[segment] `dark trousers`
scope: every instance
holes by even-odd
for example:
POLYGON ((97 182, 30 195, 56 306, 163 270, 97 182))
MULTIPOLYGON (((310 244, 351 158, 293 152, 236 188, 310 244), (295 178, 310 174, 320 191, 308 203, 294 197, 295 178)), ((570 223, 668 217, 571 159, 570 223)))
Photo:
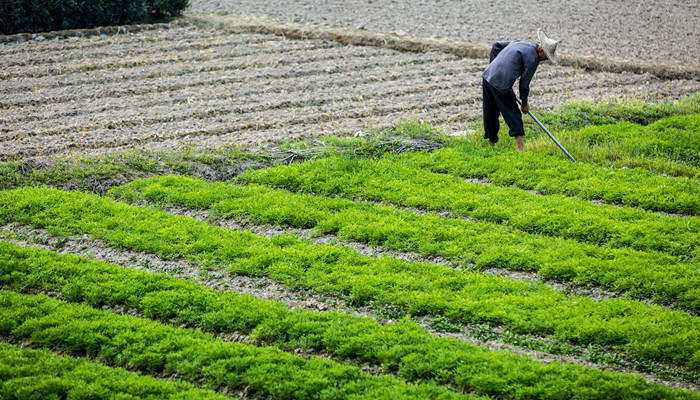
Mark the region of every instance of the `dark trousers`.
POLYGON ((509 135, 512 137, 524 135, 524 130, 521 112, 517 103, 515 95, 512 90, 508 93, 504 93, 495 88, 485 80, 482 80, 483 94, 483 108, 484 138, 489 140, 493 143, 498 142, 498 132, 500 127, 499 120, 499 114, 504 116, 503 117, 509 127, 509 135))

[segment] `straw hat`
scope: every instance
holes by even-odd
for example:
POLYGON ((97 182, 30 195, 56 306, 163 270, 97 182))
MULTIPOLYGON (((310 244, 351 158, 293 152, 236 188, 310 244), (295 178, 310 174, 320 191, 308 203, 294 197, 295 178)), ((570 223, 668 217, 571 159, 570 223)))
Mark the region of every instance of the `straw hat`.
POLYGON ((538 29, 537 34, 538 39, 538 43, 545 53, 550 61, 554 64, 559 64, 559 57, 555 54, 557 46, 559 42, 547 37, 545 34, 538 29))

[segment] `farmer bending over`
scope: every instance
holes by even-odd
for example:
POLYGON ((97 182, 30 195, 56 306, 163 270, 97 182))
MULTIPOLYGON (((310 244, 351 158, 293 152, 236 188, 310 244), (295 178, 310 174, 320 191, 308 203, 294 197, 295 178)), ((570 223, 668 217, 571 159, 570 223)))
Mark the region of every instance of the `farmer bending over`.
POLYGON ((498 142, 499 119, 501 113, 509 127, 509 135, 516 138, 518 150, 523 151, 524 147, 523 140, 524 134, 523 121, 512 86, 519 77, 519 91, 522 102, 521 111, 526 114, 529 110, 528 98, 530 82, 540 62, 549 59, 552 63, 557 64, 558 59, 555 53, 558 42, 547 37, 538 30, 538 44, 535 45, 517 40, 510 42, 494 42, 490 55, 490 64, 482 75, 483 79, 483 106, 484 138, 489 140, 492 147, 498 142))

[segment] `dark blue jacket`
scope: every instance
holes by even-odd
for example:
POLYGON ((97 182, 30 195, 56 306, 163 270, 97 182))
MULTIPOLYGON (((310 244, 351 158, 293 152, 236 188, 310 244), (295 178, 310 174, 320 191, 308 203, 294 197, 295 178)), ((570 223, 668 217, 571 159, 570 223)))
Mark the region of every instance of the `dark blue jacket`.
POLYGON ((520 76, 519 89, 520 97, 523 102, 527 102, 530 90, 529 85, 539 64, 539 57, 537 51, 537 46, 526 42, 517 40, 510 42, 498 42, 494 43, 490 55, 490 64, 484 72, 482 76, 487 82, 500 91, 507 93, 511 91, 516 79, 520 76))

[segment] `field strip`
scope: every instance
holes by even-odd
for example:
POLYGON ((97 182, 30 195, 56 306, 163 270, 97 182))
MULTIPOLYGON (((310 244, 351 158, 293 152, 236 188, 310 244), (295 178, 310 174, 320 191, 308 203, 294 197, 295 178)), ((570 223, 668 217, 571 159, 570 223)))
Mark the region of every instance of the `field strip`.
MULTIPOLYGON (((241 145, 257 143, 255 141, 247 143, 241 142, 241 133, 245 131, 259 131, 275 128, 279 130, 278 134, 267 139, 288 140, 294 139, 294 134, 288 134, 294 125, 321 123, 334 120, 359 120, 354 124, 365 125, 376 117, 406 114, 409 119, 411 110, 417 115, 428 110, 435 110, 425 120, 437 123, 447 121, 464 120, 463 113, 446 115, 449 107, 463 106, 476 103, 481 90, 475 89, 469 92, 469 97, 451 97, 456 93, 452 90, 431 93, 431 97, 441 100, 424 102, 424 94, 420 93, 404 96, 404 103, 392 103, 389 107, 386 100, 379 101, 375 100, 376 106, 367 101, 350 101, 343 103, 313 107, 321 112, 312 113, 307 109, 301 109, 299 116, 290 115, 280 120, 279 111, 274 109, 252 114, 227 114, 206 119, 198 119, 163 123, 148 131, 144 131, 139 127, 119 130, 107 129, 100 131, 79 132, 57 137, 48 136, 36 137, 38 141, 27 139, 15 140, 16 147, 7 148, 5 153, 0 153, 0 157, 6 158, 17 154, 15 148, 21 148, 24 155, 32 157, 45 156, 49 154, 62 155, 70 154, 77 149, 99 149, 98 154, 108 147, 114 152, 125 146, 129 148, 146 147, 158 148, 154 143, 177 139, 183 139, 180 145, 200 145, 202 136, 214 136, 213 140, 219 145, 226 144, 226 133, 234 132, 233 142, 241 145), (359 104, 363 107, 359 109, 350 109, 346 112, 338 112, 338 107, 359 104), (70 141, 71 134, 76 140, 70 141), (278 137, 281 133, 285 138, 278 137)), ((349 132, 341 126, 331 131, 312 130, 311 134, 318 135, 326 133, 339 134, 349 132)), ((596 88, 595 91, 605 93, 605 89, 596 88)), ((395 123, 399 121, 395 118, 388 123, 395 123)), ((474 117, 475 111, 466 117, 474 117)), ((553 92, 556 98, 559 92, 553 92)))
MULTIPOLYGON (((96 89, 91 98, 114 97, 158 92, 160 86, 164 86, 166 92, 188 87, 204 86, 211 83, 239 82, 249 78, 263 77, 271 71, 276 71, 280 78, 308 76, 323 74, 338 74, 355 68, 360 69, 373 69, 383 66, 394 66, 402 61, 406 65, 418 65, 431 63, 436 59, 411 59, 403 60, 399 57, 390 55, 370 56, 360 54, 343 60, 342 64, 330 62, 339 59, 335 56, 318 56, 286 62, 274 61, 266 65, 258 63, 245 62, 223 63, 219 62, 203 63, 188 67, 177 65, 170 71, 162 69, 131 79, 127 75, 110 81, 122 84, 106 90, 97 90, 97 86, 105 84, 98 80, 91 85, 96 89), (215 79, 190 83, 182 82, 183 78, 195 74, 206 75, 215 79), (170 77, 172 83, 164 85, 161 76, 170 77), (123 82, 124 78, 134 82, 125 88, 123 82), (216 79, 215 73, 225 74, 223 78, 216 79), (301 71, 299 65, 310 69, 301 71), (248 72, 255 76, 245 76, 248 72)), ((62 90, 56 90, 56 96, 36 95, 23 95, 16 99, 0 103, 0 109, 23 106, 33 106, 37 105, 72 101, 84 98, 91 92, 83 87, 72 90, 76 94, 72 94, 69 86, 62 89, 70 93, 66 95, 58 95, 62 90)), ((135 69, 135 74, 142 74, 144 70, 135 69)))
MULTIPOLYGON (((7 68, 6 76, 0 75, 0 81, 20 77, 24 78, 31 77, 53 76, 70 74, 75 72, 86 73, 109 70, 118 71, 122 69, 146 66, 156 66, 164 64, 180 64, 184 62, 201 62, 217 60, 231 60, 264 54, 280 54, 296 50, 336 49, 337 45, 331 42, 292 42, 293 46, 288 47, 276 48, 275 43, 262 40, 256 43, 238 42, 213 47, 207 51, 196 49, 186 51, 174 52, 166 50, 160 54, 156 52, 144 55, 123 55, 100 59, 98 63, 90 59, 79 62, 72 62, 67 65, 55 64, 42 65, 30 68, 23 66, 7 68)), ((283 45, 287 42, 277 42, 283 45)))
MULTIPOLYGON (((9 114, 5 120, 5 127, 10 128, 16 124, 39 121, 48 117, 59 118, 112 111, 129 110, 135 106, 143 108, 169 104, 174 105, 186 103, 199 98, 211 100, 231 99, 235 96, 248 96, 265 88, 265 95, 293 92, 300 92, 319 89, 326 87, 336 87, 340 88, 355 84, 382 83, 407 79, 422 79, 437 82, 450 76, 469 72, 469 69, 453 67, 441 69, 440 74, 436 75, 433 64, 418 65, 404 74, 378 74, 370 70, 350 71, 337 77, 320 75, 316 80, 309 82, 308 76, 281 78, 258 83, 255 79, 246 82, 249 78, 224 82, 207 81, 197 85, 180 88, 164 88, 164 92, 135 95, 129 98, 130 106, 125 106, 122 98, 106 98, 99 105, 88 99, 79 102, 47 104, 32 112, 26 109, 21 115, 0 110, 0 115, 9 114), (205 93, 202 86, 209 85, 205 93)), ((380 65, 372 69, 380 69, 380 65)))
MULTIPOLYGON (((83 63, 74 63, 69 66, 52 65, 33 68, 8 68, 9 72, 0 73, 0 82, 21 78, 34 78, 47 76, 52 77, 74 73, 89 73, 93 71, 110 70, 118 71, 122 69, 183 63, 183 62, 232 61, 240 58, 258 56, 269 54, 279 54, 302 50, 331 50, 343 50, 334 43, 330 42, 290 42, 296 45, 291 48, 272 48, 265 46, 266 41, 260 43, 261 50, 243 52, 239 54, 226 52, 238 48, 244 48, 248 49, 257 47, 245 43, 221 48, 219 52, 203 52, 195 49, 189 52, 179 52, 171 53, 167 56, 133 57, 118 57, 104 59, 97 63, 87 61, 83 63)), ((337 56, 341 55, 341 51, 337 51, 337 56)))
MULTIPOLYGON (((368 129, 393 129, 398 122, 416 119, 430 122, 443 129, 454 130, 454 123, 473 123, 480 118, 479 97, 476 96, 464 104, 460 104, 425 110, 419 109, 378 116, 363 117, 359 119, 350 118, 328 122, 272 128, 254 131, 252 135, 227 129, 225 124, 210 125, 210 135, 200 134, 195 137, 186 137, 179 139, 171 139, 144 144, 132 144, 110 148, 102 148, 82 154, 102 154, 107 151, 115 153, 134 148, 143 148, 165 150, 176 150, 186 146, 206 148, 218 148, 224 145, 258 146, 262 143, 272 144, 290 140, 321 136, 325 134, 335 135, 342 134, 351 134, 368 129)), ((538 109, 552 108, 568 98, 559 93, 550 93, 538 98, 538 109)), ((596 88, 575 92, 583 96, 598 99, 607 98, 609 94, 608 88, 596 88)), ((621 87, 629 95, 636 93, 636 84, 621 87)), ((60 153, 64 155, 73 155, 74 151, 60 153)), ((577 96, 569 96, 569 101, 578 98, 577 96)))
MULTIPOLYGON (((351 134, 368 129, 389 129, 394 127, 398 122, 417 118, 434 124, 442 129, 453 130, 455 124, 473 123, 479 118, 480 110, 476 108, 479 98, 475 97, 454 105, 444 105, 436 109, 418 109, 393 112, 385 115, 352 117, 326 122, 317 122, 288 126, 276 126, 251 128, 250 125, 232 126, 226 123, 210 122, 205 129, 181 131, 178 136, 167 139, 154 135, 149 141, 139 142, 132 141, 121 144, 112 143, 102 147, 91 145, 87 147, 72 146, 63 151, 50 153, 57 157, 92 156, 115 154, 136 149, 146 149, 154 151, 171 151, 194 147, 212 149, 227 145, 246 146, 258 146, 262 144, 274 144, 290 140, 315 138, 327 134, 335 135, 344 134, 351 134), (243 128, 240 132, 233 129, 243 128)), ((594 99, 601 99, 609 96, 609 90, 605 88, 595 88, 581 91, 576 95, 563 95, 559 93, 546 94, 538 99, 539 109, 551 108, 563 101, 577 99, 579 94, 594 99)), ((9 148, 0 157, 11 157, 20 154, 30 157, 41 157, 36 149, 9 148)), ((628 95, 636 94, 636 84, 620 88, 628 95)), ((676 96, 680 94, 674 89, 669 95, 676 96)))
POLYGON ((41 394, 46 398, 77 398, 83 396, 88 397, 97 393, 107 393, 116 398, 142 398, 148 396, 155 398, 166 399, 220 400, 230 398, 210 390, 200 389, 191 384, 164 379, 158 379, 129 372, 121 368, 112 368, 81 358, 66 357, 44 350, 36 350, 5 343, 0 340, 0 392, 9 398, 24 398, 29 394, 41 394))
MULTIPOLYGON (((307 75, 291 74, 283 73, 278 76, 268 76, 264 74, 257 74, 252 77, 242 77, 219 79, 205 78, 187 85, 159 86, 162 91, 135 94, 129 97, 140 106, 168 104, 196 99, 223 99, 226 94, 231 98, 255 93, 269 95, 280 93, 327 89, 331 87, 342 87, 373 82, 380 83, 394 82, 403 79, 416 79, 420 77, 435 82, 451 79, 455 75, 480 72, 479 68, 463 68, 455 63, 440 63, 441 71, 436 73, 434 64, 418 64, 407 70, 400 73, 381 69, 389 65, 374 65, 369 69, 352 70, 342 73, 336 70, 326 73, 322 70, 315 70, 318 76, 318 80, 310 81, 307 75), (262 93, 263 88, 268 89, 262 93), (205 92, 203 86, 207 87, 205 92)), ((91 98, 76 99, 68 103, 63 102, 24 107, 27 116, 19 115, 12 111, 0 111, 7 116, 8 124, 38 119, 36 112, 43 113, 38 115, 44 117, 49 113, 65 114, 68 107, 73 107, 73 113, 101 112, 100 111, 127 109, 123 104, 124 97, 107 96, 102 104, 96 104, 91 98)))
MULTIPOLYGON (((275 127, 267 129, 240 132, 232 131, 224 125, 212 127, 211 135, 200 135, 191 138, 187 136, 150 142, 125 144, 121 146, 97 147, 93 149, 75 148, 53 154, 60 157, 87 156, 97 156, 107 154, 116 154, 137 149, 146 149, 154 151, 166 151, 181 150, 185 148, 201 148, 214 149, 229 145, 244 146, 258 146, 264 143, 275 144, 292 140, 300 140, 319 137, 325 134, 336 135, 340 133, 352 134, 362 132, 367 129, 389 129, 396 126, 396 121, 402 121, 417 118, 427 120, 435 119, 435 111, 431 110, 415 111, 398 112, 382 116, 357 119, 346 119, 319 123, 301 124, 283 128, 275 127)), ((442 117, 442 121, 472 121, 479 116, 474 113, 464 113, 464 105, 444 107, 440 109, 440 113, 453 113, 448 116, 442 117)))
MULTIPOLYGON (((36 67, 48 64, 54 65, 61 64, 73 64, 77 61, 85 62, 89 60, 98 61, 104 58, 111 59, 128 56, 163 54, 170 52, 183 52, 187 54, 193 50, 201 51, 236 45, 276 45, 284 42, 283 38, 275 37, 271 38, 267 36, 251 34, 247 35, 224 36, 214 35, 207 37, 192 38, 195 40, 181 40, 174 41, 166 40, 152 43, 150 47, 144 47, 142 42, 135 42, 135 46, 121 46, 115 49, 107 49, 97 48, 92 51, 82 49, 71 51, 63 51, 54 55, 44 51, 38 56, 32 53, 28 54, 28 60, 17 57, 9 59, 4 63, 0 61, 0 67, 11 68, 21 71, 18 67, 36 67)), ((27 53, 32 51, 28 49, 27 53)))
MULTIPOLYGON (((14 224, 0 226, 0 239, 9 243, 72 255, 148 272, 169 275, 179 279, 189 279, 214 290, 254 296, 259 299, 283 303, 292 310, 301 309, 312 311, 337 312, 353 316, 370 318, 383 325, 396 323, 387 316, 381 317, 370 307, 348 308, 343 299, 336 296, 318 294, 311 291, 300 289, 291 290, 283 285, 264 277, 236 276, 222 270, 210 270, 185 261, 163 259, 152 254, 125 249, 114 249, 104 242, 84 235, 80 237, 56 236, 45 230, 14 224)), ((494 351, 502 350, 544 362, 565 362, 601 370, 610 370, 642 376, 647 381, 673 387, 700 390, 700 386, 695 385, 688 381, 670 380, 674 373, 674 367, 655 365, 656 370, 645 373, 637 371, 641 366, 625 360, 625 365, 619 365, 622 357, 617 353, 616 366, 598 364, 587 347, 569 345, 566 349, 566 354, 549 352, 533 348, 536 342, 548 343, 548 338, 523 335, 496 329, 504 337, 515 338, 522 337, 523 344, 530 348, 504 342, 497 339, 479 340, 474 333, 476 327, 468 325, 459 326, 459 332, 436 330, 436 318, 423 317, 419 321, 420 326, 431 335, 442 338, 453 338, 468 344, 494 351), (667 375, 665 380, 658 376, 660 371, 667 375)), ((334 236, 313 237, 302 230, 283 229, 271 226, 243 225, 230 221, 215 221, 230 229, 248 230, 271 237, 280 234, 298 234, 302 237, 312 239, 318 244, 335 242, 334 236)), ((414 259, 421 257, 412 254, 384 251, 360 244, 338 241, 375 256, 396 256, 414 259)), ((201 220, 206 218, 207 214, 188 211, 188 215, 201 220)), ((362 369, 373 370, 377 367, 370 365, 362 369)), ((230 333, 239 336, 246 333, 230 333)))
POLYGON ((573 239, 582 242, 619 248, 628 247, 644 251, 658 251, 682 258, 693 259, 699 240, 698 218, 665 217, 645 210, 618 207, 604 204, 594 204, 586 200, 558 195, 540 196, 515 187, 487 186, 466 181, 458 177, 415 169, 405 163, 400 156, 388 155, 378 160, 363 159, 351 160, 340 157, 309 161, 297 164, 247 172, 238 178, 240 182, 263 184, 295 191, 380 201, 406 206, 453 212, 454 214, 507 225, 527 232, 573 239), (528 212, 522 213, 522 204, 528 204, 528 212))
MULTIPOLYGON (((549 285, 553 280, 568 286, 556 288, 569 293, 579 293, 570 283, 584 287, 581 293, 594 295, 596 299, 617 297, 610 292, 600 289, 600 285, 614 291, 622 279, 644 282, 649 278, 645 269, 655 269, 664 271, 646 284, 663 292, 665 287, 678 291, 689 291, 695 286, 691 281, 686 281, 681 271, 693 269, 686 265, 679 264, 675 258, 625 249, 611 250, 583 244, 570 240, 552 239, 507 228, 493 223, 446 218, 451 213, 433 214, 420 209, 404 207, 397 209, 385 204, 374 204, 295 193, 253 185, 249 187, 207 181, 197 178, 171 177, 140 179, 113 189, 107 194, 130 203, 145 201, 161 205, 205 210, 224 218, 249 219, 255 223, 281 225, 301 229, 314 229, 315 233, 336 235, 343 240, 383 246, 391 250, 417 252, 424 258, 440 257, 437 263, 463 269, 492 269, 501 274, 511 271, 538 281, 537 272, 549 285), (538 257, 518 256, 518 253, 529 254, 540 253, 538 257), (670 276, 676 276, 682 282, 674 282, 670 276), (635 264, 636 271, 625 266, 635 264), (557 249, 542 252, 544 248, 557 249), (594 290, 587 293, 586 287, 594 290)), ((400 258, 413 260, 417 258, 409 256, 400 258)))
MULTIPOLYGON (((306 125, 342 119, 359 119, 369 117, 384 116, 399 112, 408 112, 412 110, 438 109, 447 106, 462 106, 473 102, 473 98, 445 98, 428 104, 421 104, 417 102, 405 103, 394 103, 390 106, 381 106, 387 104, 387 99, 376 99, 373 105, 367 101, 353 100, 335 104, 331 103, 306 108, 298 108, 296 115, 280 117, 279 109, 273 108, 258 112, 240 114, 228 112, 221 116, 205 117, 205 119, 186 119, 181 121, 167 122, 155 125, 153 129, 143 130, 140 126, 117 130, 111 128, 84 132, 72 132, 68 134, 19 138, 13 141, 13 147, 7 148, 5 154, 0 149, 0 158, 14 155, 14 146, 24 149, 26 155, 38 156, 58 153, 75 148, 84 149, 92 149, 158 142, 175 139, 190 140, 198 136, 216 136, 230 132, 255 131, 272 128, 288 128, 295 125, 306 125), (350 109, 346 111, 338 111, 349 105, 363 105, 361 109, 350 109)), ((408 100, 424 98, 423 92, 398 97, 408 100)), ((444 95, 453 94, 453 90, 444 90, 444 95)), ((476 96, 477 91, 473 90, 472 96, 476 96)))
MULTIPOLYGON (((298 117, 292 114, 285 118, 280 119, 279 108, 301 108, 308 104, 295 93, 289 93, 289 99, 299 99, 296 104, 282 97, 280 104, 268 103, 265 97, 259 97, 262 106, 258 112, 254 103, 246 108, 238 108, 234 105, 219 108, 219 112, 188 111, 197 104, 187 106, 184 116, 171 115, 164 117, 148 119, 138 119, 131 122, 107 122, 107 127, 93 131, 97 134, 83 140, 93 128, 89 125, 85 128, 67 132, 63 127, 55 132, 11 132, 6 138, 27 149, 31 149, 31 143, 26 142, 35 134, 41 142, 60 134, 60 142, 57 147, 46 148, 43 142, 34 144, 43 146, 45 151, 59 151, 72 147, 72 142, 79 138, 83 143, 81 148, 102 147, 107 140, 112 146, 143 141, 155 141, 185 136, 192 137, 204 134, 211 134, 210 130, 180 131, 183 121, 187 127, 212 126, 212 122, 227 124, 226 130, 237 131, 254 129, 258 130, 276 126, 288 126, 339 119, 368 117, 391 114, 398 111, 437 109, 452 105, 462 105, 474 102, 481 90, 455 91, 455 88, 472 85, 468 83, 455 83, 454 87, 439 89, 441 85, 434 85, 429 92, 432 98, 441 99, 428 102, 421 101, 425 98, 425 88, 406 88, 406 95, 399 92, 385 94, 378 90, 376 95, 339 101, 310 98, 312 105, 303 109, 303 116, 298 117), (465 98, 452 98, 456 92, 466 92, 470 95, 465 98), (156 132, 142 129, 145 126, 158 124, 156 132), (165 136, 159 132, 168 132, 165 136), (335 110, 348 110, 339 112, 335 110)), ((574 84, 562 78, 547 83, 539 92, 552 91, 556 93, 574 84)), ((239 100, 248 104, 252 102, 239 100)))
MULTIPOLYGON (((209 16, 194 16, 193 21, 201 25, 210 26, 214 25, 225 31, 236 33, 248 33, 271 34, 297 39, 319 39, 332 40, 348 45, 374 46, 407 52, 420 53, 434 51, 440 51, 461 57, 476 58, 488 58, 490 47, 469 42, 440 39, 417 38, 390 34, 338 28, 330 28, 313 25, 273 21, 251 16, 209 16)), ((697 79, 700 75, 700 67, 694 66, 658 64, 565 55, 559 58, 562 66, 572 66, 587 70, 610 72, 628 72, 640 74, 652 74, 663 79, 697 79)))
POLYGON ((594 164, 573 164, 559 158, 530 152, 516 155, 510 152, 495 153, 466 146, 439 149, 429 153, 412 153, 403 155, 403 160, 416 166, 438 173, 444 173, 472 180, 476 179, 483 184, 495 184, 501 186, 515 186, 544 195, 551 194, 562 194, 624 207, 637 207, 678 217, 700 214, 700 190, 693 179, 682 177, 662 177, 655 174, 637 169, 629 170, 605 168, 594 164))
POLYGON ((86 305, 66 303, 40 295, 25 295, 0 290, 0 301, 3 306, 2 316, 13 316, 4 330, 13 341, 27 341, 34 347, 55 348, 66 352, 94 354, 96 359, 122 366, 128 366, 142 373, 169 373, 183 380, 221 388, 220 392, 235 392, 246 387, 251 397, 298 399, 316 398, 327 392, 327 387, 333 387, 335 392, 344 396, 373 397, 385 392, 394 393, 397 398, 416 399, 439 397, 447 399, 466 399, 472 397, 449 391, 434 384, 411 384, 386 376, 373 376, 354 367, 342 365, 319 357, 313 357, 308 360, 272 347, 259 347, 232 341, 224 341, 192 329, 174 327, 155 321, 96 309, 86 305), (168 352, 167 358, 162 354, 163 350, 168 352))
POLYGON ((14 140, 20 137, 62 135, 74 132, 83 133, 90 130, 138 127, 142 129, 150 125, 194 119, 216 118, 229 114, 244 114, 274 109, 281 110, 331 104, 341 104, 348 99, 362 101, 450 89, 455 90, 471 86, 469 78, 473 77, 473 72, 445 76, 442 80, 433 80, 420 76, 414 79, 390 80, 378 82, 371 79, 360 82, 348 81, 322 89, 305 88, 301 91, 296 91, 292 88, 285 90, 283 84, 279 91, 268 92, 261 96, 260 91, 253 88, 246 93, 229 92, 211 98, 209 92, 205 98, 186 99, 178 101, 179 107, 171 103, 160 106, 147 107, 132 104, 132 108, 117 115, 117 119, 112 111, 91 114, 89 122, 80 115, 72 119, 54 119, 54 129, 35 130, 40 126, 47 125, 43 120, 36 123, 23 123, 21 130, 10 130, 0 141, 14 140), (82 122, 77 124, 72 121, 82 122))
MULTIPOLYGON (((162 66, 149 66, 142 68, 129 68, 117 71, 92 71, 88 74, 76 73, 57 77, 31 78, 22 78, 9 82, 3 82, 2 93, 6 93, 29 91, 42 91, 51 89, 62 88, 74 90, 84 86, 88 89, 93 89, 96 84, 105 85, 118 83, 126 78, 133 86, 132 90, 143 85, 134 85, 140 81, 146 84, 159 82, 159 86, 167 87, 161 82, 168 77, 174 78, 180 75, 186 76, 200 74, 206 74, 208 78, 217 74, 230 77, 226 69, 216 68, 214 63, 206 63, 204 68, 187 68, 183 65, 169 64, 162 66)), ((386 66, 392 66, 396 69, 405 65, 424 64, 426 60, 435 61, 456 62, 465 68, 470 68, 485 64, 481 62, 465 62, 450 56, 438 53, 426 54, 420 58, 407 54, 394 54, 383 52, 374 52, 365 50, 364 58, 372 59, 383 58, 394 62, 387 62, 386 66)), ((346 61, 348 69, 355 68, 362 65, 353 57, 348 57, 346 61)), ((336 65, 324 65, 328 69, 335 69, 336 65)), ((193 79, 189 79, 186 83, 197 80, 197 75, 193 79)), ((271 66, 257 68, 264 72, 264 68, 271 68, 271 66)), ((178 83, 172 80, 171 84, 178 83)), ((247 71, 238 71, 244 73, 247 71)))
MULTIPOLYGON (((439 383, 454 386, 454 382, 462 382, 470 375, 489 381, 493 372, 502 383, 505 378, 508 383, 500 387, 506 392, 511 391, 519 378, 517 371, 502 369, 513 360, 520 360, 519 365, 527 364, 529 369, 550 370, 547 374, 539 375, 537 379, 552 382, 561 379, 558 375, 565 372, 563 386, 571 389, 578 384, 571 377, 572 372, 585 372, 590 375, 614 376, 607 372, 593 372, 588 368, 556 363, 570 361, 570 357, 554 357, 555 364, 543 364, 522 356, 500 351, 493 353, 460 341, 442 339, 411 327, 412 323, 387 321, 388 325, 380 325, 374 320, 336 313, 318 313, 299 309, 291 310, 276 303, 227 291, 213 292, 192 281, 145 273, 66 255, 10 247, 17 259, 25 260, 14 267, 13 280, 6 281, 11 286, 17 285, 28 267, 51 271, 50 279, 36 282, 23 290, 51 291, 65 296, 73 277, 79 277, 72 290, 82 293, 79 297, 68 295, 73 301, 87 300, 107 305, 112 308, 136 308, 152 318, 200 327, 207 331, 220 332, 223 336, 252 334, 257 343, 276 343, 284 348, 312 346, 339 359, 360 357, 371 364, 384 365, 387 372, 414 379, 424 379, 427 372, 430 378, 437 378, 439 383), (411 356, 429 356, 423 352, 439 354, 454 354, 454 358, 441 358, 422 374, 415 377, 402 371, 406 364, 396 362, 411 356), (113 295, 105 297, 103 288, 111 287, 117 282, 129 282, 129 288, 123 288, 113 295), (305 336, 333 335, 342 334, 342 339, 314 343, 319 339, 304 340, 305 336), (463 363, 466 358, 472 364, 485 364, 483 368, 463 369, 450 364, 463 363), (346 346, 354 342, 367 344, 360 349, 347 351, 346 346), (390 353, 380 350, 386 345, 396 350, 390 353), (410 340, 411 346, 402 346, 406 339, 410 340), (222 320, 217 314, 229 316, 222 320), (380 336, 382 344, 376 343, 380 336)), ((677 387, 689 387, 684 383, 664 382, 677 387)), ((532 356, 547 356, 537 352, 528 352, 532 356)), ((146 268, 154 267, 149 263, 141 263, 146 268)), ((628 381, 629 376, 615 375, 628 381)), ((464 383, 457 383, 459 389, 464 388, 464 383)), ((156 269, 164 269, 161 263, 156 269)))
MULTIPOLYGON (((636 204, 624 204, 620 202, 601 200, 600 197, 605 197, 608 193, 603 190, 599 191, 597 197, 589 198, 587 193, 583 196, 564 190, 559 190, 533 189, 534 185, 517 181, 506 184, 502 181, 498 182, 491 181, 488 177, 484 178, 473 176, 482 176, 482 174, 465 172, 447 172, 443 166, 427 166, 423 169, 433 172, 464 178, 467 182, 480 184, 488 186, 492 185, 501 186, 515 186, 534 194, 544 196, 558 194, 590 201, 591 203, 599 205, 604 204, 624 208, 630 207, 637 208, 652 212, 662 217, 676 217, 685 218, 698 216, 696 212, 689 214, 685 214, 659 210, 657 208, 676 210, 676 207, 691 207, 694 211, 697 200, 693 197, 688 198, 688 193, 675 193, 674 190, 682 190, 690 188, 685 177, 680 178, 672 176, 659 176, 651 173, 638 176, 634 178, 642 181, 649 178, 662 186, 665 183, 671 182, 670 186, 675 186, 667 189, 674 194, 678 194, 687 198, 681 200, 679 205, 674 204, 657 206, 640 206, 636 204), (680 184, 675 185, 676 181, 680 184)), ((604 170, 600 175, 610 174, 607 179, 617 179, 629 184, 630 179, 620 179, 628 170, 621 169, 617 170, 607 169, 594 164, 588 164, 604 170), (621 172, 621 174, 614 174, 621 172)), ((621 189, 622 195, 615 191, 611 195, 616 197, 628 195, 637 195, 635 192, 641 188, 647 188, 652 187, 640 183, 639 186, 621 189), (625 189, 631 189, 628 193, 625 189)), ((554 164, 562 160, 559 158, 548 156, 544 156, 545 160, 554 164)), ((535 175, 537 171, 528 170, 528 166, 524 166, 517 172, 528 173, 535 175)), ((468 157, 474 157, 474 161, 479 160, 488 163, 490 157, 478 158, 471 152, 468 157)), ((503 175, 499 174, 498 178, 503 178, 503 175)), ((540 185, 545 183, 538 182, 540 185)), ((639 171, 630 171, 634 173, 639 171)))
MULTIPOLYGON (((115 116, 112 108, 102 113, 92 112, 88 121, 82 115, 84 111, 68 120, 52 115, 52 128, 40 130, 46 125, 46 121, 25 122, 21 124, 21 129, 13 129, 17 124, 10 123, 1 129, 7 132, 0 141, 13 140, 18 137, 55 135, 74 131, 82 134, 88 130, 109 127, 124 129, 135 126, 143 127, 152 124, 179 121, 195 118, 208 118, 217 117, 227 114, 244 114, 252 111, 339 103, 343 100, 356 98, 361 101, 368 99, 377 99, 393 96, 450 89, 456 91, 475 85, 480 70, 473 71, 468 69, 464 72, 456 71, 426 77, 422 74, 411 80, 411 73, 377 82, 378 78, 365 77, 360 81, 354 81, 346 78, 303 87, 298 89, 285 82, 277 82, 266 87, 262 97, 260 88, 255 85, 241 84, 247 91, 238 93, 234 88, 224 86, 202 95, 201 89, 198 95, 181 99, 171 99, 160 100, 164 105, 151 107, 130 101, 130 108, 115 116), (144 114, 160 116, 144 118, 144 114), (215 94, 220 90, 223 94, 215 94)), ((549 92, 553 86, 564 92, 570 86, 568 78, 556 78, 548 81, 546 85, 538 90, 537 96, 549 92)), ((638 77, 625 81, 617 81, 617 84, 631 85, 644 78, 638 77)))
POLYGON ((201 263, 224 266, 232 273, 268 277, 284 284, 342 296, 354 306, 370 302, 390 304, 412 315, 440 315, 454 322, 470 322, 489 321, 523 333, 550 333, 559 338, 584 344, 613 345, 630 357, 682 365, 690 363, 700 341, 699 332, 692 327, 697 324, 697 318, 684 313, 628 299, 594 300, 585 297, 567 296, 546 285, 502 278, 470 271, 460 271, 434 264, 410 262, 388 258, 375 259, 338 246, 317 246, 285 235, 272 240, 247 232, 226 230, 186 217, 169 215, 153 208, 139 208, 80 192, 68 192, 52 189, 24 188, 0 192, 0 219, 3 223, 20 222, 66 234, 90 234, 113 245, 150 251, 167 258, 181 257, 201 263), (672 344, 676 350, 672 353, 665 350, 672 344))

